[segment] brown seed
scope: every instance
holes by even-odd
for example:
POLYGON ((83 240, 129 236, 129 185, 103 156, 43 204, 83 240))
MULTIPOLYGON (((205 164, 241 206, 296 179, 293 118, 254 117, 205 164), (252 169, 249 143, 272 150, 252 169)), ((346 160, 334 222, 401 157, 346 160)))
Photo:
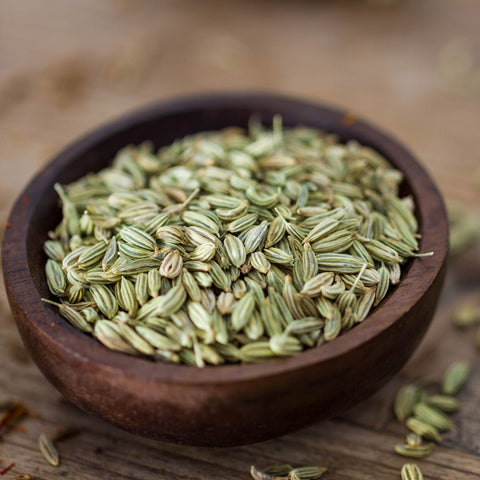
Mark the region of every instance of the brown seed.
POLYGON ((162 262, 159 270, 161 275, 165 277, 170 279, 175 278, 181 273, 183 266, 183 260, 178 250, 175 250, 167 255, 162 262))

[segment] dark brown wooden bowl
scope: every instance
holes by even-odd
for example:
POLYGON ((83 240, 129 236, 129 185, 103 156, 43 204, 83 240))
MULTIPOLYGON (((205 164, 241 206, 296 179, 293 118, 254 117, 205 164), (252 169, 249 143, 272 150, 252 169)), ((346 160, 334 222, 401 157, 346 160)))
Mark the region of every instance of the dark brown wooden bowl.
POLYGON ((433 316, 444 278, 448 243, 446 214, 440 194, 430 178, 408 150, 396 141, 368 123, 346 116, 346 112, 307 102, 265 94, 221 94, 186 98, 150 106, 95 130, 64 150, 33 179, 13 207, 3 242, 4 279, 11 307, 25 345, 48 380, 77 406, 133 433, 177 443, 208 446, 231 446, 261 441, 289 432, 346 409, 374 393, 402 367, 422 339, 433 316), (435 251, 435 256, 410 261, 403 272, 401 282, 364 322, 331 342, 289 358, 253 365, 234 365, 199 368, 158 363, 110 351, 94 339, 72 327, 53 308, 41 302, 41 297, 49 296, 44 274, 45 255, 42 247, 48 232, 61 220, 53 182, 68 183, 107 165, 120 147, 150 139, 158 147, 191 133, 234 125, 245 126, 253 113, 269 124, 276 113, 282 114, 286 126, 309 125, 338 134, 342 140, 355 139, 378 150, 406 175, 402 193, 411 193, 415 199, 422 238, 421 251, 435 251))

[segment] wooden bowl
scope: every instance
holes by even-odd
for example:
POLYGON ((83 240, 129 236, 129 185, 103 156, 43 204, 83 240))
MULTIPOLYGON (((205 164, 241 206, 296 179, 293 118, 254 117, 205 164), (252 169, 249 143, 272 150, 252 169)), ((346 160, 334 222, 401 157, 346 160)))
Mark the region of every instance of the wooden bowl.
POLYGON ((380 130, 339 110, 289 98, 264 94, 222 94, 191 97, 153 105, 97 129, 65 149, 36 176, 20 196, 12 210, 3 245, 4 278, 11 307, 24 343, 41 370, 53 385, 77 406, 133 433, 176 443, 207 446, 230 446, 256 442, 281 435, 337 413, 363 400, 383 386, 404 364, 422 339, 432 318, 444 279, 447 250, 447 220, 441 196, 430 178, 408 150, 380 130), (41 297, 49 296, 44 274, 45 255, 42 248, 48 233, 60 220, 60 212, 53 186, 55 182, 70 183, 89 172, 99 170, 111 161, 116 151, 127 144, 153 140, 157 147, 189 134, 234 125, 245 126, 253 113, 269 124, 276 113, 282 114, 286 126, 309 125, 338 134, 342 140, 355 139, 378 150, 406 175, 402 194, 413 194, 422 236, 421 251, 435 251, 434 256, 410 261, 405 268, 400 283, 364 322, 331 342, 292 357, 259 364, 217 366, 204 368, 158 363, 110 351, 96 340, 72 327, 53 308, 41 302, 41 297))

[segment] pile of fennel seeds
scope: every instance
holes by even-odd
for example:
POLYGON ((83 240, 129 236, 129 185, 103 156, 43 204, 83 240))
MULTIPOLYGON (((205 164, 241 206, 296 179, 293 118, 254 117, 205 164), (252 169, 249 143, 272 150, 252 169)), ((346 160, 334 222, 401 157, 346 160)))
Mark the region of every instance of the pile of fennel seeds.
POLYGON ((365 319, 372 308, 384 298, 390 286, 399 282, 404 260, 418 255, 418 227, 411 197, 399 198, 398 189, 403 173, 392 168, 380 154, 353 141, 340 145, 334 136, 309 127, 283 129, 280 117, 275 117, 272 130, 251 123, 248 132, 236 127, 184 137, 154 153, 149 143, 120 149, 110 166, 64 187, 55 185, 62 207, 63 219, 45 243, 47 283, 52 294, 59 297, 58 310, 72 325, 94 336, 110 349, 160 360, 197 366, 239 362, 260 362, 293 354, 332 340, 365 319))

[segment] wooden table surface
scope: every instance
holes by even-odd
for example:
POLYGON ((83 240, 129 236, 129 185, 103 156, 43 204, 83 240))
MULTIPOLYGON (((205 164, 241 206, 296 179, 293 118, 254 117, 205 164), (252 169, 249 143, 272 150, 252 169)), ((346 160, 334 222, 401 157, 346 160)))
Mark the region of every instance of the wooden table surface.
MULTIPOLYGON (((56 151, 79 135, 109 119, 148 102, 186 93, 238 89, 254 89, 284 93, 343 106, 379 124, 409 145, 427 167, 446 197, 479 209, 480 41, 478 26, 480 7, 478 0, 318 1, 290 1, 140 0, 3 0, 0 4, 0 218, 2 230, 11 204, 27 181, 56 151)), ((422 375, 439 376, 451 361, 469 359, 477 367, 460 397, 464 407, 454 417, 455 427, 429 457, 418 461, 427 479, 474 479, 480 477, 480 374, 471 331, 457 331, 448 321, 454 302, 480 291, 480 262, 477 248, 452 261, 444 295, 435 320, 422 345, 403 371, 378 394, 337 418, 317 424, 293 434, 260 444, 223 450, 181 447, 134 437, 80 411, 63 401, 25 354, 2 290, 0 298, 0 401, 15 397, 21 399, 32 413, 15 429, 4 432, 0 440, 0 472, 14 462, 4 479, 27 473, 40 480, 71 479, 247 479, 250 463, 262 466, 278 462, 326 465, 329 470, 324 479, 397 479, 405 459, 394 454, 392 447, 403 439, 406 429, 392 418, 391 403, 398 386, 422 375), (37 451, 37 437, 42 431, 49 435, 71 425, 79 430, 77 435, 57 443, 63 463, 57 469, 46 464, 37 451)))

